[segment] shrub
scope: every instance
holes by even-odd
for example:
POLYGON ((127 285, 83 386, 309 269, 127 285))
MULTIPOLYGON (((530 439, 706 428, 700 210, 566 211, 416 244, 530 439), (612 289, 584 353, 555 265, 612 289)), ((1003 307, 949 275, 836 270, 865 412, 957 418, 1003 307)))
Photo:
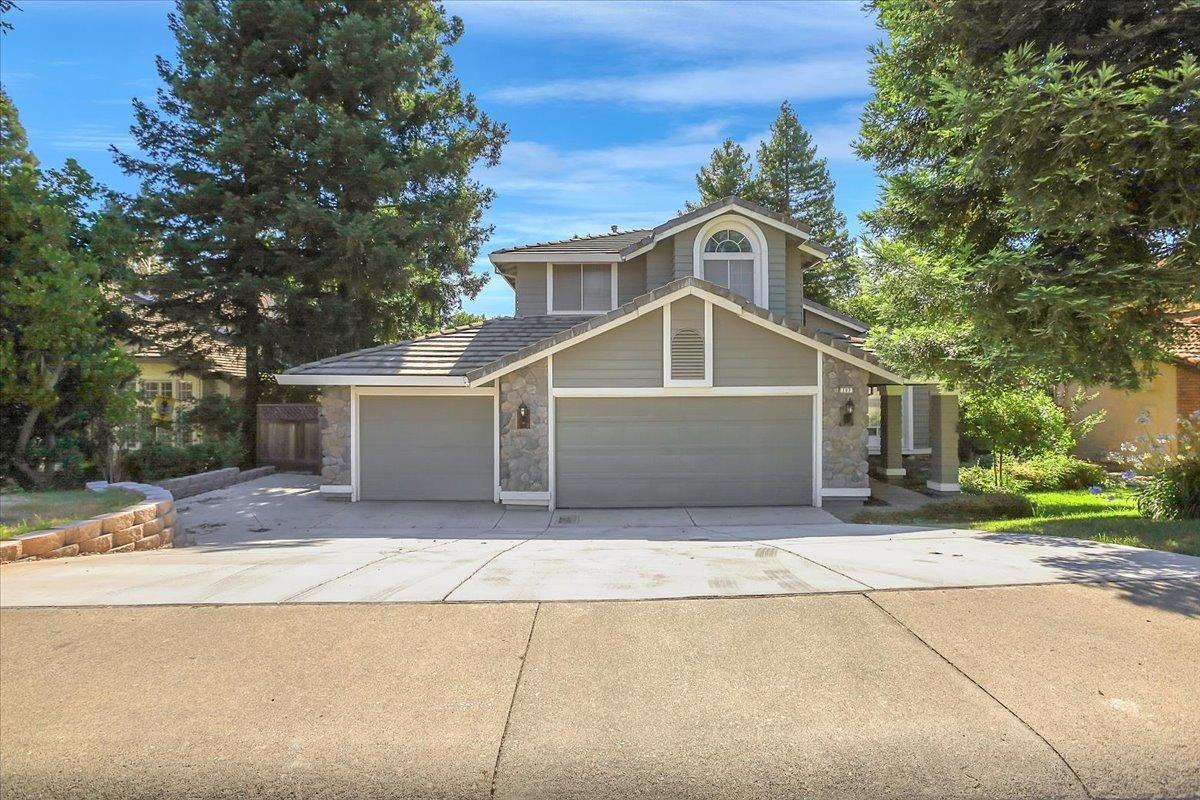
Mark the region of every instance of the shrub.
POLYGON ((235 439, 240 430, 244 415, 244 411, 237 403, 226 397, 214 393, 203 397, 192 406, 181 413, 177 424, 185 430, 199 429, 206 441, 235 439))
POLYGON ((147 443, 138 449, 127 454, 124 461, 124 469, 127 476, 134 481, 149 481, 162 480, 236 465, 240 459, 240 448, 236 440, 223 440, 180 446, 154 442, 147 443))
POLYGON ((1034 510, 1030 501, 1021 495, 1005 492, 993 492, 979 495, 967 495, 935 501, 922 506, 915 512, 918 517, 931 520, 948 522, 984 519, 1014 519, 1034 516, 1034 510))
POLYGON ((1103 483, 1108 479, 1104 469, 1096 464, 1069 456, 1058 454, 1041 454, 1009 465, 1003 476, 1003 485, 997 486, 995 471, 983 466, 971 466, 960 469, 960 482, 965 492, 976 493, 1003 491, 1023 492, 1032 491, 1048 491, 1086 488, 1103 483))
POLYGON ((1190 459, 1165 467, 1153 475, 1139 494, 1137 502, 1138 509, 1142 516, 1157 520, 1200 519, 1200 459, 1190 459))

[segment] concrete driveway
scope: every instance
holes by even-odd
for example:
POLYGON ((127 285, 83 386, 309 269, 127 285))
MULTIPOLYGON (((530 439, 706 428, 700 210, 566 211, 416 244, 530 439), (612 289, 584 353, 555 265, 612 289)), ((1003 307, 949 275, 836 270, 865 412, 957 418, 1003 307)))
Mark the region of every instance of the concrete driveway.
POLYGON ((0 606, 35 606, 367 602, 612 600, 755 596, 1046 583, 1200 581, 1200 558, 1057 538, 944 529, 846 524, 817 508, 617 510, 505 510, 489 503, 338 503, 319 497, 312 477, 284 474, 179 501, 183 523, 197 544, 184 548, 5 565, 0 573, 0 606))

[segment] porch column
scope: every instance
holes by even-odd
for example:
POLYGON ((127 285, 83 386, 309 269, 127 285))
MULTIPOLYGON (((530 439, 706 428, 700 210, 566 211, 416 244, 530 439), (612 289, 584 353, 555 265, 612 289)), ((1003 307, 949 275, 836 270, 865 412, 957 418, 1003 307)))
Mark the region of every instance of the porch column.
POLYGON ((958 426, 959 411, 957 394, 939 387, 933 387, 930 394, 929 415, 931 458, 930 476, 927 482, 927 487, 937 492, 959 493, 958 426))
POLYGON ((879 387, 881 416, 880 425, 880 436, 881 474, 886 477, 900 477, 906 474, 902 458, 902 398, 904 387, 900 385, 884 385, 879 387))

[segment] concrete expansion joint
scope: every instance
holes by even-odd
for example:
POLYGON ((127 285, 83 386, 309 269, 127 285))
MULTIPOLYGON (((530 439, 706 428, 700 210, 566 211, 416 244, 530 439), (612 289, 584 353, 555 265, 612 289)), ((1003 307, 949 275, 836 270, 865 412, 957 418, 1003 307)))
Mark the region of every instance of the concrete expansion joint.
POLYGON ((536 603, 526 642, 520 658, 520 662, 500 740, 497 747, 497 752, 491 779, 489 797, 494 798, 496 794, 499 768, 507 739, 516 702, 517 694, 522 681, 523 675, 540 610, 541 603, 536 603))
POLYGON ((1011 708, 923 638, 901 620, 881 605, 867 592, 862 592, 861 595, 910 636, 917 641, 999 706, 1045 745, 1057 758, 1070 774, 1087 800, 1092 800, 1093 796, 1075 769, 1059 750, 1038 731, 1011 708))

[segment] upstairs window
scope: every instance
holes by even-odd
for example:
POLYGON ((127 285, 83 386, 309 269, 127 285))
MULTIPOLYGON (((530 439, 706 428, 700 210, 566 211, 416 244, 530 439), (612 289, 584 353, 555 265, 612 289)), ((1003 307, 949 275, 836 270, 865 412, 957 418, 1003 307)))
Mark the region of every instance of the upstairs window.
POLYGON ((551 313, 605 313, 615 308, 615 296, 616 266, 609 264, 550 264, 548 308, 551 313))
POLYGON ((722 286, 753 301, 755 297, 755 280, 759 256, 752 241, 742 232, 732 229, 721 229, 709 236, 705 243, 701 256, 702 261, 700 275, 704 279, 722 286))

